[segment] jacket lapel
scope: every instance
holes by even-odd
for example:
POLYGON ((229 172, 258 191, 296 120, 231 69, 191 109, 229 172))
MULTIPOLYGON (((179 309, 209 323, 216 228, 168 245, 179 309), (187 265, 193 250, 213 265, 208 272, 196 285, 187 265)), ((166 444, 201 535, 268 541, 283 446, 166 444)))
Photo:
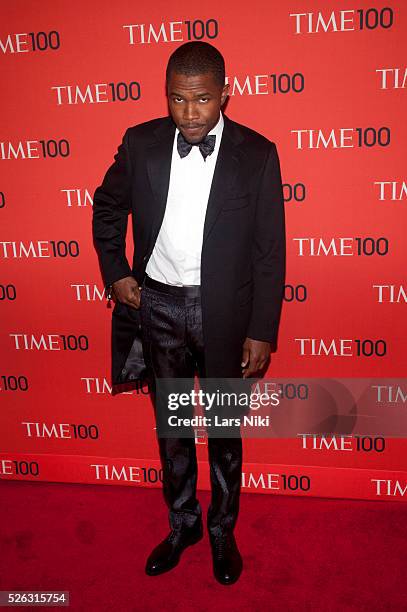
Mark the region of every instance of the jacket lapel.
POLYGON ((237 178, 239 169, 239 159, 236 145, 233 136, 235 135, 229 119, 224 115, 224 127, 221 141, 208 200, 203 232, 203 240, 205 241, 217 218, 222 208, 224 200, 232 190, 237 178))
POLYGON ((166 117, 162 124, 154 130, 155 139, 148 147, 146 153, 146 162, 149 179, 157 206, 154 216, 152 227, 151 236, 153 240, 151 247, 153 246, 164 216, 169 186, 171 163, 173 142, 175 131, 175 125, 170 117, 166 117))

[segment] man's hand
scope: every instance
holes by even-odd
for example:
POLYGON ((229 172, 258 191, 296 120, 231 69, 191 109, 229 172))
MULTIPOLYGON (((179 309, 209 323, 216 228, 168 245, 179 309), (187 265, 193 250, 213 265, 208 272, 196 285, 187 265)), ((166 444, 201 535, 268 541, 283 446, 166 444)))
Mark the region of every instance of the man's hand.
POLYGON ((115 282, 112 284, 113 294, 116 299, 120 302, 126 304, 131 307, 137 309, 140 307, 141 292, 142 288, 139 287, 137 282, 132 276, 128 276, 115 282))
POLYGON ((243 345, 242 364, 241 362, 243 378, 249 377, 265 367, 270 357, 271 345, 269 342, 254 340, 247 337, 243 345))

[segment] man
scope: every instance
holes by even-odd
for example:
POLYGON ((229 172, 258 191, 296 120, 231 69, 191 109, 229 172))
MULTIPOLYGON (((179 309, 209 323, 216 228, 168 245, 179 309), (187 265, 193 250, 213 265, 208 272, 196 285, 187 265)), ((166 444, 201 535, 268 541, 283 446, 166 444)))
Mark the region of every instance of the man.
MULTIPOLYGON (((93 234, 105 283, 112 287, 117 309, 140 312, 144 358, 156 381, 161 378, 191 379, 197 369, 200 379, 212 377, 249 378, 267 366, 272 347, 276 344, 285 276, 285 218, 279 160, 275 144, 256 132, 229 119, 221 111, 229 92, 229 85, 225 85, 225 60, 215 47, 201 40, 182 44, 170 56, 166 73, 166 87, 170 116, 151 120, 127 129, 112 165, 94 196, 93 234), (133 220, 134 257, 131 269, 125 255, 125 236, 129 211, 133 220)), ((196 497, 197 465, 193 430, 190 437, 158 437, 163 473, 163 491, 169 510, 170 533, 152 552, 147 561, 146 572, 150 575, 160 574, 176 566, 184 549, 202 539, 202 510, 196 497)), ((242 560, 234 535, 239 506, 242 462, 242 441, 240 435, 231 438, 207 437, 212 495, 207 520, 215 576, 221 584, 233 584, 242 572, 242 560)), ((154 392, 154 411, 159 410, 154 392)))

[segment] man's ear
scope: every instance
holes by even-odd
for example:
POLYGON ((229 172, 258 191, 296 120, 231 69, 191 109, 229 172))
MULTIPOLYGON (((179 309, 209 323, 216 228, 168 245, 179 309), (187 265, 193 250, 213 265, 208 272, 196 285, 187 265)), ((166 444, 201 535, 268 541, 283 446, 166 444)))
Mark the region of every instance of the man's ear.
POLYGON ((230 84, 228 83, 226 84, 225 84, 222 90, 221 99, 221 104, 223 105, 226 100, 226 99, 229 94, 230 84))

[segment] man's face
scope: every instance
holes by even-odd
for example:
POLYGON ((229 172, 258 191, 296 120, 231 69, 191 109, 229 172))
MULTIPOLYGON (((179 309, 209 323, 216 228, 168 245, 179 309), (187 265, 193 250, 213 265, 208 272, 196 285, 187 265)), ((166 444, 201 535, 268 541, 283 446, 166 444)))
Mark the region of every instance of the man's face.
POLYGON ((172 72, 167 83, 167 93, 170 111, 172 117, 176 125, 186 140, 193 145, 200 142, 218 122, 221 107, 225 101, 229 90, 229 84, 222 87, 216 82, 212 73, 206 73, 189 76, 172 72))

